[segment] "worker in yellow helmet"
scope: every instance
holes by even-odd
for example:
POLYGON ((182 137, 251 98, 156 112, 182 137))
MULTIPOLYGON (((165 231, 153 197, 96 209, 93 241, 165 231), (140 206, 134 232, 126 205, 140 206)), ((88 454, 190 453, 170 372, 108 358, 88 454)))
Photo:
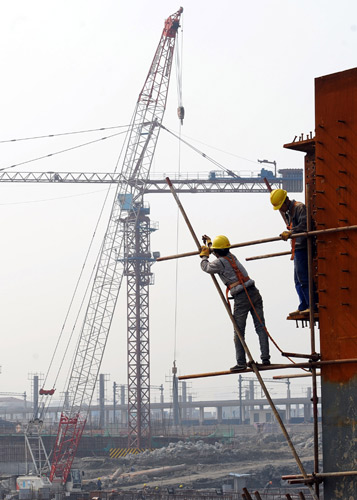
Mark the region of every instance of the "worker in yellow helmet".
MULTIPOLYGON (((298 309, 288 314, 291 316, 301 313, 306 314, 309 312, 309 285, 308 268, 307 241, 307 237, 300 237, 292 239, 292 260, 294 260, 294 278, 295 286, 299 299, 298 309)), ((282 232, 280 236, 283 240, 287 240, 295 233, 305 232, 307 229, 307 221, 306 208, 305 204, 294 200, 290 200, 285 189, 276 189, 271 191, 270 196, 270 200, 274 210, 280 210, 285 216, 288 222, 287 230, 282 232)))
MULTIPOLYGON (((248 275, 247 271, 239 261, 230 251, 231 246, 227 237, 223 235, 218 236, 212 241, 206 234, 202 238, 206 245, 202 246, 200 255, 201 259, 201 267, 204 272, 218 275, 227 288, 227 299, 229 291, 234 300, 234 318, 239 331, 244 339, 247 316, 251 312, 256 332, 259 338, 262 365, 270 365, 270 360, 268 336, 265 324, 262 298, 258 289, 256 288, 255 283, 248 275), (208 262, 211 249, 217 259, 212 262, 208 262)), ((241 371, 247 368, 245 352, 243 347, 236 332, 234 330, 234 339, 237 363, 230 371, 241 371)))

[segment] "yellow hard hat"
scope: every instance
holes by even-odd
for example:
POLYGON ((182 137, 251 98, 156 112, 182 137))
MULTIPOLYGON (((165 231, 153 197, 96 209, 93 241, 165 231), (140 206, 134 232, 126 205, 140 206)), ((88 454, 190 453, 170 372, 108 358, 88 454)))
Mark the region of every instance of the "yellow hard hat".
POLYGON ((223 235, 219 235, 214 238, 211 249, 212 247, 213 251, 215 249, 226 249, 231 247, 230 243, 227 237, 223 235))
POLYGON ((270 201, 273 206, 274 210, 280 210, 287 196, 287 191, 282 189, 276 189, 271 191, 270 196, 270 201))

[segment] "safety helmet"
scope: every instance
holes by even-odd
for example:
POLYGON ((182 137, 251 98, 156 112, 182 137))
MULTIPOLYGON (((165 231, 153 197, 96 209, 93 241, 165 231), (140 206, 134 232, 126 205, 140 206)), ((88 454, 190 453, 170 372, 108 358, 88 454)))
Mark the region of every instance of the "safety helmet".
POLYGON ((270 201, 273 206, 274 210, 280 210, 287 196, 287 191, 282 189, 276 189, 271 191, 270 196, 270 201))
POLYGON ((219 235, 214 238, 211 249, 212 247, 213 251, 215 249, 227 249, 231 247, 229 240, 226 236, 222 235, 219 235))

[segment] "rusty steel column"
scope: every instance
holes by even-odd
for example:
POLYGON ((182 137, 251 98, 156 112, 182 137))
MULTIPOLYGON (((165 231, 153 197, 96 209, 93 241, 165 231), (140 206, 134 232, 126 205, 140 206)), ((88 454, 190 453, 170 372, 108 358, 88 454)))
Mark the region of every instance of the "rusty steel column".
MULTIPOLYGON (((357 68, 321 77, 315 80, 316 160, 316 188, 314 200, 314 218, 317 229, 346 226, 357 222, 357 68)), ((319 301, 319 314, 321 353, 322 360, 337 360, 345 357, 357 359, 357 234, 353 232, 320 235, 317 239, 317 266, 319 301)), ((357 363, 347 365, 325 365, 321 366, 323 451, 323 473, 351 471, 355 470, 357 451, 357 363)), ((324 500, 332 500, 338 498, 351 499, 357 498, 357 476, 326 477, 324 481, 324 500)))

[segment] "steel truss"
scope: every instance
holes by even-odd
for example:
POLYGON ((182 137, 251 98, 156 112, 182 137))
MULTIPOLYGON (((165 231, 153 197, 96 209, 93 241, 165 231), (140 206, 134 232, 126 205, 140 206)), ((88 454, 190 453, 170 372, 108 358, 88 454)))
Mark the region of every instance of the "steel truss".
POLYGON ((149 341, 149 287, 153 282, 153 275, 151 271, 151 266, 155 259, 151 258, 150 245, 150 235, 156 228, 152 227, 148 215, 149 209, 140 204, 137 208, 138 212, 137 216, 133 213, 128 215, 124 222, 124 232, 125 250, 124 261, 125 269, 124 273, 127 277, 127 316, 128 348, 128 448, 141 448, 150 446, 150 378, 149 341))
MULTIPOLYGON (((138 179, 131 181, 124 178, 122 173, 80 172, 11 172, 5 171, 0 173, 0 182, 20 183, 18 182, 37 183, 92 184, 102 183, 107 184, 131 184, 143 194, 162 193, 170 193, 169 189, 165 180, 165 174, 160 178, 151 177, 144 180, 138 179)), ((177 193, 231 193, 235 192, 246 193, 266 193, 267 189, 264 180, 261 176, 243 177, 239 176, 239 172, 233 173, 237 176, 227 176, 223 171, 219 176, 207 173, 191 174, 187 173, 170 175, 171 181, 177 193)), ((301 192, 303 188, 303 169, 284 169, 279 171, 283 175, 269 179, 272 189, 283 188, 290 192, 301 192)))
POLYGON ((28 423, 24 433, 25 437, 25 452, 26 470, 28 467, 28 463, 32 462, 34 469, 32 472, 38 475, 48 472, 50 469, 50 463, 41 435, 42 431, 43 421, 37 418, 34 418, 28 423), (31 456, 31 460, 27 459, 31 456))

